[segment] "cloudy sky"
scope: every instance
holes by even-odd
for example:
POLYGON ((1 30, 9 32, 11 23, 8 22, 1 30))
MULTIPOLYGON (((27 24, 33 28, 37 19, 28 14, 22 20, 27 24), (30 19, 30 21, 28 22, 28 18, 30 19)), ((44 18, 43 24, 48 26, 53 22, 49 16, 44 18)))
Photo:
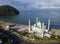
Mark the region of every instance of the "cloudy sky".
POLYGON ((20 9, 39 9, 52 8, 60 8, 60 0, 0 0, 0 5, 10 5, 20 9))

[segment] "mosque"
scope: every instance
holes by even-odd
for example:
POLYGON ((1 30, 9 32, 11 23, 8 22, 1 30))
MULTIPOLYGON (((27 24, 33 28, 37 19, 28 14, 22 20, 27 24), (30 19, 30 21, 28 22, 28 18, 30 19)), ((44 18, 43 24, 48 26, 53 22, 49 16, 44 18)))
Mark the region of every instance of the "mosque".
POLYGON ((50 38, 51 36, 51 34, 49 34, 50 24, 50 18, 48 21, 48 27, 47 29, 45 24, 40 22, 40 20, 39 22, 37 17, 36 19, 36 23, 31 26, 30 23, 30 19, 29 22, 29 27, 28 32, 31 33, 35 33, 35 37, 36 36, 41 38, 46 37, 50 38))

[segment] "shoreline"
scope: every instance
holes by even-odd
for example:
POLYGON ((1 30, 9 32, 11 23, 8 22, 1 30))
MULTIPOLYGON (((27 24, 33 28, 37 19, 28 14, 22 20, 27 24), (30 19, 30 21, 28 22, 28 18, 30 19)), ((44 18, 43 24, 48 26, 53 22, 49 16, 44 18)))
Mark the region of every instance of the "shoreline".
POLYGON ((13 23, 4 21, 0 21, 0 26, 12 25, 15 25, 21 28, 27 29, 28 27, 28 25, 24 24, 13 23))
MULTIPOLYGON (((4 21, 0 21, 0 26, 12 25, 14 25, 14 24, 21 27, 22 28, 28 28, 28 25, 27 24, 23 24, 15 23, 4 21)), ((51 28, 51 30, 60 30, 60 28, 51 28)))

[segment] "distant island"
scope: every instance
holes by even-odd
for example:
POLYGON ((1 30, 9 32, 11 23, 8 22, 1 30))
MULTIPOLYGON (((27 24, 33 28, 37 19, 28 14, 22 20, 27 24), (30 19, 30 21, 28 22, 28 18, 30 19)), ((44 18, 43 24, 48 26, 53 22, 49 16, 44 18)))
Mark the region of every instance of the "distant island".
POLYGON ((12 15, 10 16, 14 15, 18 15, 19 13, 19 11, 15 8, 11 6, 7 5, 3 5, 1 6, 0 7, 0 16, 8 16, 12 15))

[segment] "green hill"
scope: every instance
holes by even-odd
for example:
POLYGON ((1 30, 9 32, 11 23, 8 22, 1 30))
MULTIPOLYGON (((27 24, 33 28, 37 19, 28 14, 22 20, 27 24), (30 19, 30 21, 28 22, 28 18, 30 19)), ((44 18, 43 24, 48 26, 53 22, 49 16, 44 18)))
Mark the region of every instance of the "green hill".
POLYGON ((4 6, 0 6, 0 16, 4 16, 13 15, 18 15, 19 13, 19 11, 13 7, 8 5, 2 5, 4 6))

